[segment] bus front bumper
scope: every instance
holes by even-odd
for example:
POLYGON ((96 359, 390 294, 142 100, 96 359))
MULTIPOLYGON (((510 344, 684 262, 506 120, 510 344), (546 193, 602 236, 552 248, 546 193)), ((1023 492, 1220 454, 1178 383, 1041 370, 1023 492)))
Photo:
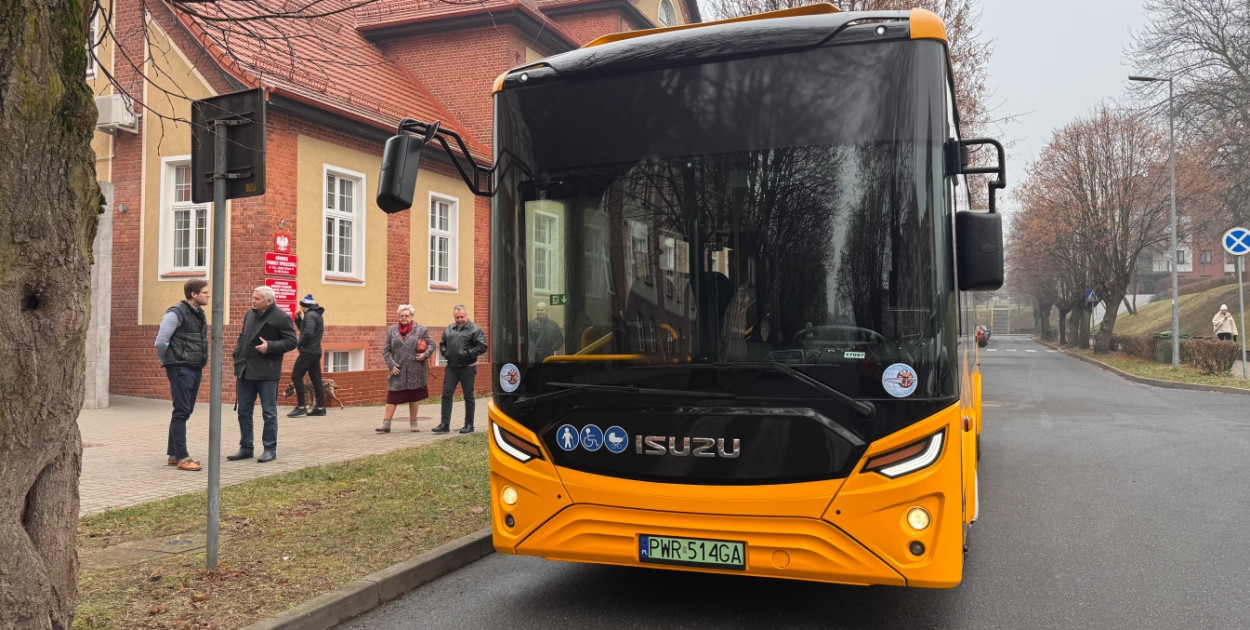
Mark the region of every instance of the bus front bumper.
POLYGON ((648 511, 576 503, 561 510, 513 548, 496 533, 495 546, 504 553, 541 556, 546 559, 656 568, 656 564, 645 562, 640 558, 640 536, 741 542, 745 544, 745 568, 732 569, 704 566, 676 566, 665 564, 662 568, 715 573, 752 575, 861 585, 874 584, 905 585, 906 581, 898 572, 830 523, 817 519, 785 517, 741 517, 648 511))

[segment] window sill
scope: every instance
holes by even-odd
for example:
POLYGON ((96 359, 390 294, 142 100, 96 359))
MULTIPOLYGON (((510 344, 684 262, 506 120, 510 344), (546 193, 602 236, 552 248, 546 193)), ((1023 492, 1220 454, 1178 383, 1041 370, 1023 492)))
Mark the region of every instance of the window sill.
POLYGON ((160 273, 159 279, 164 280, 168 279, 173 280, 191 278, 207 277, 207 271, 201 270, 176 270, 160 273))
POLYGON ((432 284, 428 286, 428 290, 432 291, 441 292, 457 292, 458 288, 452 285, 432 284))
POLYGON ((344 276, 325 274, 327 275, 323 275, 323 281, 327 282, 364 285, 364 280, 359 278, 348 276, 344 276))

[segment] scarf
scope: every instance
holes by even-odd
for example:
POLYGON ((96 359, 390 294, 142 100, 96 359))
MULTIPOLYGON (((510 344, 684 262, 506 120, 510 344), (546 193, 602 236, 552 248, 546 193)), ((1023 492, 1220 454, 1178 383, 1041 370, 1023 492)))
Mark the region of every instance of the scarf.
POLYGON ((413 329, 413 323, 409 322, 406 326, 403 324, 399 324, 398 330, 401 335, 401 339, 406 337, 413 329))

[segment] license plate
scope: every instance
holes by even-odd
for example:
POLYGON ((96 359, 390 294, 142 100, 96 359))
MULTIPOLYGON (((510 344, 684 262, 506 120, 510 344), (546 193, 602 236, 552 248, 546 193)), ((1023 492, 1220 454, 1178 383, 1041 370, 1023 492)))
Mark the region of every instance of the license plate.
POLYGON ((745 570, 745 542, 647 535, 639 535, 639 562, 745 570))

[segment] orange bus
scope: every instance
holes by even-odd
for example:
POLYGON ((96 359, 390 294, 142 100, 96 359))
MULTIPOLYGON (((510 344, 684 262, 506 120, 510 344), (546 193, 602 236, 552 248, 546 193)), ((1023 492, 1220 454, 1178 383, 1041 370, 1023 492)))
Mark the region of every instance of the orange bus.
MULTIPOLYGON (((818 5, 736 20, 606 36, 579 49, 514 69, 501 77, 495 88, 495 167, 461 169, 471 187, 493 198, 491 327, 494 392, 489 409, 492 518, 497 551, 559 560, 847 583, 950 587, 960 583, 968 528, 976 516, 980 385, 972 321, 960 313, 965 291, 996 289, 1002 284, 1001 223, 992 199, 1004 180, 1001 144, 960 138, 944 25, 929 11, 849 13, 818 5), (989 172, 999 176, 990 185, 990 212, 971 212, 966 174, 989 172), (989 143, 999 148, 996 167, 969 167, 968 146, 989 143)), ((407 120, 388 146, 378 203, 389 212, 410 206, 419 147, 435 140, 456 157, 436 124, 407 120)))

